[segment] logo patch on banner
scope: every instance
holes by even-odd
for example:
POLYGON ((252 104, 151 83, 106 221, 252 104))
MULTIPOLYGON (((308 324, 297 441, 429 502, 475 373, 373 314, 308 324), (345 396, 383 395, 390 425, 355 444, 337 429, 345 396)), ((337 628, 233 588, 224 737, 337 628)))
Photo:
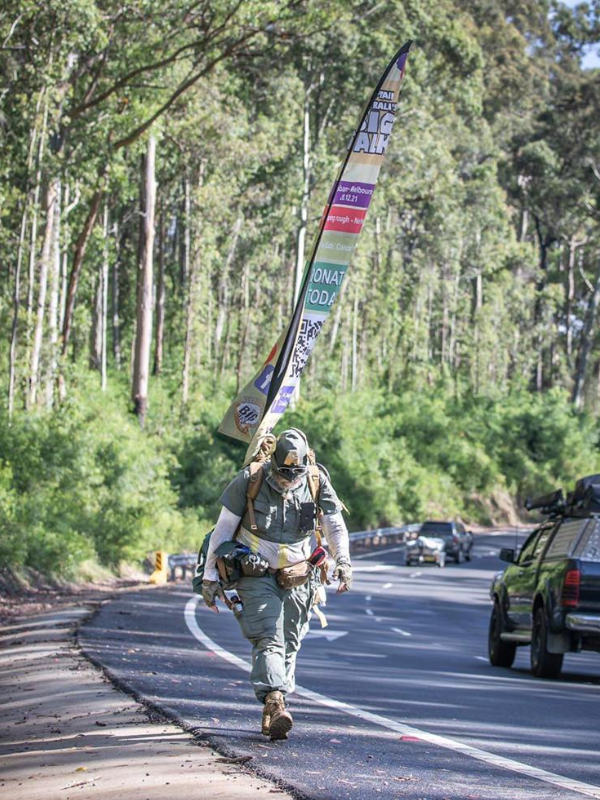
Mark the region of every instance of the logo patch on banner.
POLYGON ((263 405, 259 403, 253 398, 246 399, 242 398, 235 408, 234 416, 237 428, 245 435, 249 434, 251 428, 255 428, 258 424, 261 418, 263 409, 263 405))
POLYGON ((270 384, 273 376, 274 368, 272 364, 267 364, 261 373, 258 377, 254 382, 254 386, 263 394, 267 397, 270 384))

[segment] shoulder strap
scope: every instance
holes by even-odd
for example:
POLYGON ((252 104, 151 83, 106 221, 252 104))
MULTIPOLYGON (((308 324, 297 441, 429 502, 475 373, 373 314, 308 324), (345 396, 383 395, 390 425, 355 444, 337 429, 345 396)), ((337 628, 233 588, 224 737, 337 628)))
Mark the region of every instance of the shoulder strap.
POLYGON ((247 504, 247 509, 251 530, 256 530, 257 528, 254 512, 254 502, 261 488, 264 474, 262 462, 252 462, 249 464, 250 478, 248 482, 246 494, 247 504))
MULTIPOLYGON (((318 465, 315 463, 309 463, 308 470, 308 485, 313 501, 317 506, 317 515, 315 533, 317 542, 317 546, 321 547, 322 539, 322 531, 321 518, 322 514, 319 506, 320 484, 320 473, 318 465)), ((314 459, 314 451, 311 452, 312 459, 314 459)))
POLYGON ((315 464, 310 463, 308 467, 308 482, 309 488, 313 501, 318 504, 320 489, 320 476, 319 467, 315 464))

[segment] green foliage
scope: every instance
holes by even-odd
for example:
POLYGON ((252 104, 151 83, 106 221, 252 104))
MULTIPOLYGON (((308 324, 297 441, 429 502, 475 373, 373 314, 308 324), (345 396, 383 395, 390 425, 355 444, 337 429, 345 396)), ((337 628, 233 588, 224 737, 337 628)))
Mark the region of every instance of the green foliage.
POLYGON ((378 390, 302 403, 285 424, 294 424, 306 431, 350 511, 350 525, 356 529, 417 520, 433 516, 457 516, 481 522, 500 520, 507 509, 494 509, 492 498, 504 493, 523 500, 528 494, 548 491, 561 485, 569 488, 578 477, 598 471, 600 431, 590 416, 576 414, 564 392, 557 391, 538 396, 522 390, 494 399, 468 394, 458 398, 442 384, 427 391, 407 391, 396 396, 387 396, 378 390))
POLYGON ((46 415, 17 415, 9 426, 4 417, 0 424, 0 512, 3 521, 2 552, 15 565, 24 564, 51 573, 68 576, 85 559, 96 558, 102 563, 116 567, 120 561, 140 560, 150 551, 168 546, 193 547, 204 533, 195 514, 183 513, 177 507, 177 497, 168 479, 176 463, 168 450, 157 446, 157 441, 143 434, 135 418, 119 410, 119 403, 108 403, 96 393, 95 397, 73 396, 59 412, 46 415))
POLYGON ((600 292, 600 98, 597 72, 581 70, 580 55, 599 33, 599 2, 569 8, 552 0, 364 0, 300 0, 284 4, 270 0, 135 0, 126 7, 111 0, 17 0, 0 13, 0 71, 5 78, 0 107, 0 357, 3 379, 13 339, 14 417, 0 417, 0 558, 62 575, 140 558, 157 547, 194 550, 218 514, 221 491, 241 464, 243 448, 214 434, 228 402, 269 350, 289 318, 303 218, 309 246, 344 148, 383 66, 404 40, 413 39, 395 130, 351 269, 303 379, 301 404, 282 421, 305 427, 351 511, 353 529, 435 515, 485 520, 506 518, 515 500, 596 470, 600 359, 594 287, 600 292), (163 359, 151 381, 146 431, 128 415, 127 365, 135 332, 140 214, 140 160, 150 131, 157 141, 157 227, 155 264, 165 268, 163 359), (104 194, 78 279, 69 350, 59 358, 67 284, 100 175, 104 194), (100 330, 100 273, 107 266, 108 390, 100 393, 90 342, 100 330), (61 182, 51 252, 41 253, 50 215, 43 198, 61 182), (42 286, 46 288, 38 367, 31 364, 42 286), (184 356, 191 397, 182 398, 184 356), (68 393, 64 403, 56 390, 59 372, 68 393), (30 385, 37 384, 36 406, 29 398, 30 385))
MULTIPOLYGON (((65 576, 93 572, 92 562, 114 567, 123 561, 138 561, 159 547, 170 552, 195 551, 219 514, 221 492, 241 467, 244 447, 214 435, 228 400, 226 393, 193 402, 194 413, 183 417, 173 412, 167 392, 156 391, 151 426, 143 433, 134 417, 123 411, 123 392, 117 381, 107 396, 100 398, 91 381, 81 380, 87 391, 76 392, 58 413, 16 416, 9 427, 5 418, 0 421, 0 558, 12 565, 28 565, 47 573, 65 576)), ((426 392, 411 390, 392 396, 378 389, 336 396, 324 391, 314 400, 304 400, 278 425, 302 427, 349 509, 348 524, 354 530, 421 520, 426 517, 456 517, 486 523, 503 520, 510 506, 509 495, 518 498, 570 485, 580 476, 597 471, 600 431, 591 416, 576 414, 564 393, 557 391, 538 396, 521 390, 494 399, 467 393, 459 398, 442 383, 426 392), (494 505, 498 497, 505 499, 509 507, 494 505)))

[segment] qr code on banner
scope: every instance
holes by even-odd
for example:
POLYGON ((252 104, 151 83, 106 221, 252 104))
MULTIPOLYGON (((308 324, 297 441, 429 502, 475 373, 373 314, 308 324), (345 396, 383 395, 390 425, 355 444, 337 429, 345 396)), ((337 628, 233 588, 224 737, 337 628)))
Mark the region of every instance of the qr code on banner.
POLYGON ((323 320, 318 320, 304 319, 301 324, 300 330, 292 361, 291 376, 295 378, 300 377, 303 371, 310 354, 314 346, 315 341, 323 324, 323 320))

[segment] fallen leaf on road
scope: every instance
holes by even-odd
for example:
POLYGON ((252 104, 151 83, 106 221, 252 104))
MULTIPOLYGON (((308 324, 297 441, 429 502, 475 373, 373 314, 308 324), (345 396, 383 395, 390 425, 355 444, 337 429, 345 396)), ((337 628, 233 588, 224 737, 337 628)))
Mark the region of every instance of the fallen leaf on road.
POLYGON ((423 741, 417 737, 413 736, 406 735, 401 737, 401 741, 419 742, 423 741))
POLYGON ((216 759, 215 758, 216 762, 222 763, 233 764, 238 764, 245 763, 252 760, 253 756, 242 756, 238 757, 221 757, 216 759))
POLYGON ((95 722, 96 726, 102 727, 106 727, 107 725, 107 723, 99 721, 97 721, 95 722))
POLYGON ((332 742, 330 743, 341 744, 341 741, 337 739, 333 738, 328 741, 332 742))
POLYGON ((79 767, 74 771, 79 772, 83 772, 87 771, 87 768, 85 767, 79 767))
POLYGON ((86 780, 81 782, 69 784, 69 785, 62 787, 62 790, 70 789, 84 786, 92 783, 97 779, 93 778, 86 780))
POLYGON ((420 780, 419 779, 411 775, 407 776, 394 776, 394 779, 401 782, 416 781, 420 780))

